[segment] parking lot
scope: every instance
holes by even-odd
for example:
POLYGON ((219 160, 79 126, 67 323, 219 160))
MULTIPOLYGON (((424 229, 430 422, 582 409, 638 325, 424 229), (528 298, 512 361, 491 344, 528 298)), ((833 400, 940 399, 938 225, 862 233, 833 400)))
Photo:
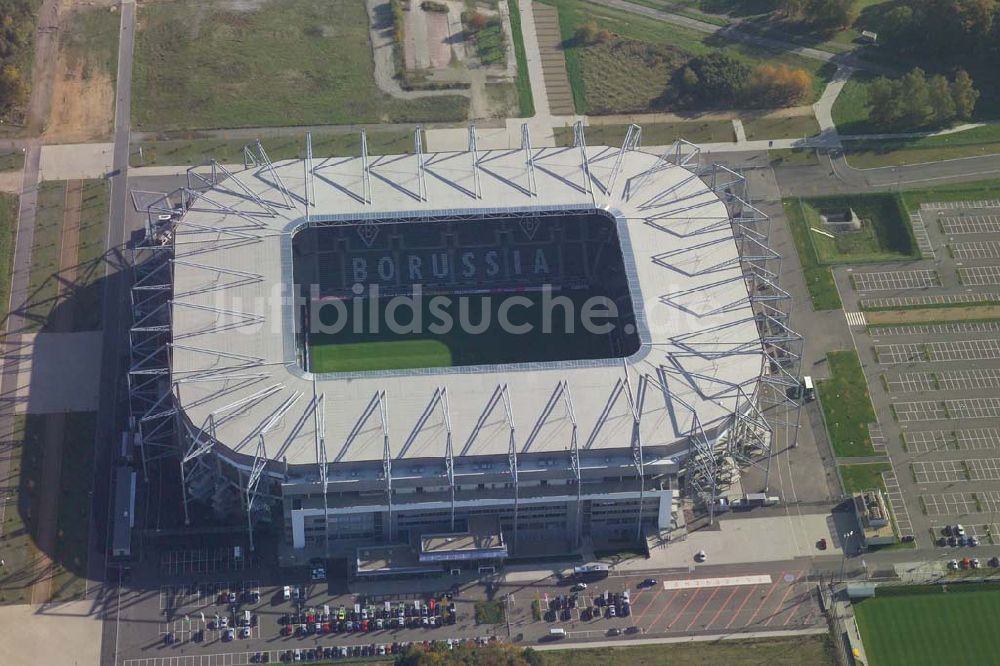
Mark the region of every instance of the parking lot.
POLYGON ((851 277, 854 287, 858 291, 902 290, 919 289, 936 286, 940 286, 940 279, 936 270, 915 270, 913 271, 895 271, 860 273, 852 273, 851 277))
POLYGON ((993 515, 1000 506, 1000 317, 946 308, 996 305, 1000 297, 1000 202, 959 201, 923 205, 917 216, 926 239, 919 245, 924 257, 901 268, 899 264, 867 268, 862 272, 845 267, 834 272, 866 378, 882 437, 876 453, 888 453, 895 471, 883 475, 893 516, 901 536, 906 526, 921 548, 937 544, 941 527, 962 522, 971 536, 996 534, 993 515), (909 310, 928 307, 927 313, 877 314, 884 320, 901 322, 870 325, 876 311, 909 310), (851 320, 851 313, 868 315, 863 325, 851 320), (957 315, 968 318, 964 321, 947 321, 957 315))
MULTIPOLYGON (((580 606, 571 613, 568 620, 550 615, 536 623, 544 627, 563 627, 570 637, 591 639, 625 634, 630 626, 635 633, 647 634, 746 631, 814 626, 821 618, 815 584, 804 580, 802 571, 780 571, 772 574, 742 575, 720 577, 670 578, 644 588, 641 579, 610 578, 606 583, 592 584, 587 592, 580 594, 580 606), (609 618, 606 609, 595 618, 579 610, 594 607, 593 600, 608 591, 620 593, 624 588, 631 590, 631 614, 627 617, 609 618)), ((544 593, 535 598, 547 609, 549 600, 544 593)))

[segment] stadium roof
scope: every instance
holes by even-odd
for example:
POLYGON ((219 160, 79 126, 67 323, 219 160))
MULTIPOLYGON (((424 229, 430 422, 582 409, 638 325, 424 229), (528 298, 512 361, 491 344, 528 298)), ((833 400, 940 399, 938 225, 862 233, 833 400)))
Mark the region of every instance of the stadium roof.
POLYGON ((267 458, 295 465, 318 463, 322 432, 328 462, 382 461, 387 441, 391 458, 444 457, 449 419, 455 456, 507 454, 513 425, 518 453, 569 451, 574 428, 565 406, 571 396, 581 449, 629 448, 633 435, 633 401, 643 447, 679 445, 700 426, 708 430, 724 424, 754 391, 765 361, 725 203, 693 172, 643 151, 604 147, 575 147, 282 161, 231 173, 219 167, 198 169, 206 180, 175 229, 172 373, 181 407, 194 428, 213 433, 227 449, 253 458, 262 438, 267 458), (298 366, 293 338, 293 304, 291 300, 291 234, 308 219, 332 221, 551 209, 603 209, 616 216, 643 346, 629 359, 314 376, 298 366))

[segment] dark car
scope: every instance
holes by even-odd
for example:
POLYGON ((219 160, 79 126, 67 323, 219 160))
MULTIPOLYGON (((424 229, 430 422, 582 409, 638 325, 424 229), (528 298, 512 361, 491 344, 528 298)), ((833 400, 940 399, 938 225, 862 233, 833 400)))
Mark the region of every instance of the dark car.
POLYGON ((640 583, 638 587, 651 587, 656 585, 657 580, 653 578, 647 578, 640 583))
POLYGON ((633 626, 626 627, 625 632, 626 634, 630 634, 639 633, 640 630, 638 626, 633 626))
POLYGON ((622 631, 620 629, 616 627, 611 627, 613 628, 608 629, 607 634, 609 636, 617 636, 621 635, 622 631))

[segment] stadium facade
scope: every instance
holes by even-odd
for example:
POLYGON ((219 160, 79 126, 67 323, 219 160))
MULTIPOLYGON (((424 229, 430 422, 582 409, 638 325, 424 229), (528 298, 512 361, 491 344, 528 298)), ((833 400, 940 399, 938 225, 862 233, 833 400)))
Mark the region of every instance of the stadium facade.
POLYGON ((702 167, 698 148, 682 142, 657 155, 640 149, 641 130, 633 125, 622 147, 587 147, 579 125, 571 148, 532 148, 525 128, 520 148, 479 151, 472 127, 466 152, 424 154, 417 130, 413 154, 374 157, 363 147, 358 157, 316 159, 307 140, 305 158, 271 163, 260 143, 247 147, 245 169, 233 171, 213 162, 190 170, 186 189, 135 203, 150 212, 146 240, 136 248, 129 382, 133 422, 145 464, 157 457, 179 455, 185 512, 214 509, 244 515, 251 540, 262 521, 280 527, 283 562, 294 563, 313 556, 354 556, 373 547, 410 544, 424 564, 488 559, 497 555, 637 543, 670 528, 681 496, 708 508, 743 466, 765 461, 779 420, 793 436, 798 404, 787 397, 798 382, 798 336, 787 327, 788 299, 776 282, 780 257, 767 247, 767 218, 750 204, 743 177, 720 166, 702 167), (629 304, 629 341, 609 338, 609 352, 550 360, 543 354, 488 364, 323 373, 310 371, 309 305, 303 306, 296 256, 309 255, 306 272, 326 285, 322 297, 377 284, 393 293, 412 293, 412 283, 434 279, 436 292, 530 288, 538 282, 614 282, 608 275, 622 270, 621 289, 610 297, 629 304), (577 220, 596 216, 607 221, 600 244, 581 239, 577 220), (407 235, 430 221, 443 227, 418 241, 407 235), (620 258, 606 270, 591 258, 604 251, 620 258), (461 237, 465 224, 488 230, 472 239, 461 237), (311 230, 327 230, 322 239, 296 245, 311 230), (466 550, 441 544, 492 544, 466 550))

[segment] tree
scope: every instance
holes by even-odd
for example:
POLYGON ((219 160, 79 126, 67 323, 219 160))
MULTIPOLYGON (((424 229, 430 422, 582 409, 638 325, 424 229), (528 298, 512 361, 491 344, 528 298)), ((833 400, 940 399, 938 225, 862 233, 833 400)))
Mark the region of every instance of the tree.
POLYGON ((930 121, 932 114, 928 87, 925 73, 919 66, 907 73, 901 80, 899 94, 902 98, 901 102, 902 112, 902 120, 906 126, 912 128, 925 126, 930 121))
POLYGON ((932 123, 942 125, 952 122, 956 116, 956 106, 952 97, 951 87, 946 78, 941 75, 935 75, 929 79, 928 84, 929 99, 932 111, 932 123))
POLYGON ((575 38, 578 43, 585 45, 589 45, 594 43, 596 39, 599 30, 597 24, 593 22, 589 22, 580 26, 575 33, 575 38))
POLYGON ((474 32, 478 32, 487 26, 488 22, 488 18, 482 13, 476 12, 467 18, 467 23, 470 29, 474 32))
POLYGON ((956 116, 957 118, 967 120, 972 118, 976 104, 980 96, 980 92, 974 87, 973 80, 964 69, 960 69, 956 74, 955 79, 951 86, 951 96, 954 103, 956 116))
POLYGON ((868 104, 870 108, 870 118, 873 123, 884 128, 891 127, 899 118, 899 113, 896 102, 896 87, 894 82, 881 75, 868 86, 868 104))
POLYGON ((682 103, 686 105, 695 104, 711 108, 731 107, 741 99, 750 77, 751 71, 747 65, 721 52, 715 51, 707 55, 693 58, 679 74, 676 82, 682 92, 682 103), (691 70, 693 76, 686 71, 691 70))
POLYGON ((807 20, 811 25, 833 31, 847 29, 854 23, 856 16, 854 5, 854 0, 809 0, 807 10, 807 20))
POLYGON ((802 69, 793 69, 784 64, 774 65, 765 64, 756 68, 753 73, 744 98, 744 103, 749 106, 767 107, 796 105, 808 99, 812 91, 812 77, 808 72, 802 69))

